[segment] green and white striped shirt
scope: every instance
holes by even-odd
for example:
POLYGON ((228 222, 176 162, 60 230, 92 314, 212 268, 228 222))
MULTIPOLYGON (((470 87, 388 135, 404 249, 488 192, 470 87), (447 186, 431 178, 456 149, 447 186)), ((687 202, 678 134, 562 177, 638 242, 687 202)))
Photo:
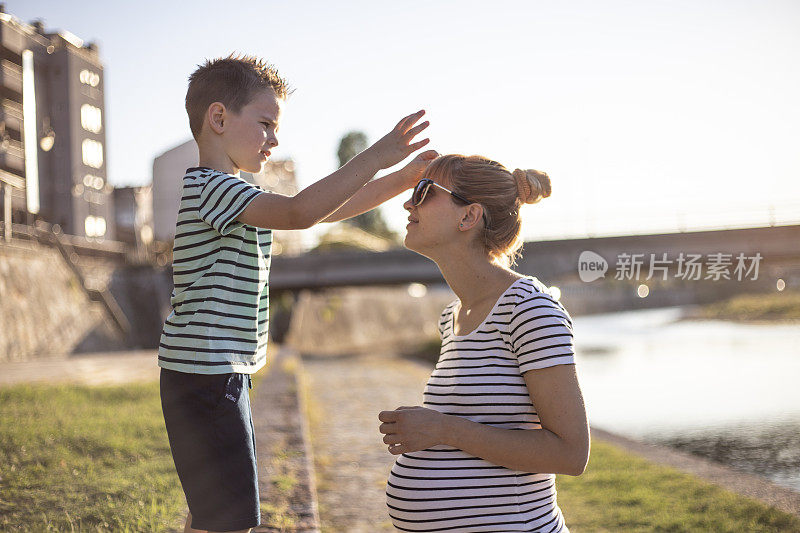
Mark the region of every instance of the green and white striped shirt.
POLYGON ((189 168, 185 174, 173 248, 173 275, 174 289, 171 296, 172 310, 165 322, 159 346, 158 363, 161 368, 196 374, 254 373, 265 365, 268 331, 268 278, 271 254, 272 231, 243 224, 235 219, 253 199, 264 191, 238 177, 205 167, 189 168))

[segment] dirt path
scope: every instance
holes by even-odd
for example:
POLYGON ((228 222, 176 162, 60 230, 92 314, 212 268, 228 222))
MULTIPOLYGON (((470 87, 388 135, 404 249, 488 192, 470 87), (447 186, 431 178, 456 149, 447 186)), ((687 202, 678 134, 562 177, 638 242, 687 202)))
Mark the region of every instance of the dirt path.
POLYGON ((394 459, 387 451, 379 433, 377 416, 380 411, 400 406, 421 404, 423 388, 431 370, 428 365, 387 355, 345 357, 303 357, 305 382, 304 387, 308 399, 313 451, 315 462, 322 531, 326 533, 375 533, 381 531, 393 531, 387 512, 384 493, 386 481, 394 459))
POLYGON ((309 449, 309 437, 301 401, 302 397, 298 395, 297 375, 299 371, 299 358, 288 350, 280 350, 270 361, 269 367, 260 371, 265 374, 258 378, 251 397, 254 426, 256 436, 259 476, 259 486, 262 514, 262 525, 255 529, 253 533, 319 533, 319 521, 313 471, 309 449))

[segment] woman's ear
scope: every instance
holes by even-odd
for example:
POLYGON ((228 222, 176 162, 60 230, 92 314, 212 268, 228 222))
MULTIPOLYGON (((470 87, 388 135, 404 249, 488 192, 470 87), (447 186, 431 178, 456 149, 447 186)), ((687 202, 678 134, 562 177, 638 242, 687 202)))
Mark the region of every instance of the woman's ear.
POLYGON ((483 207, 479 204, 474 203, 465 207, 465 210, 459 223, 459 230, 463 231, 467 231, 479 224, 483 217, 483 207))
POLYGON ((224 132, 224 125, 226 114, 226 107, 220 102, 214 102, 208 107, 207 116, 209 126, 214 133, 221 134, 224 132))

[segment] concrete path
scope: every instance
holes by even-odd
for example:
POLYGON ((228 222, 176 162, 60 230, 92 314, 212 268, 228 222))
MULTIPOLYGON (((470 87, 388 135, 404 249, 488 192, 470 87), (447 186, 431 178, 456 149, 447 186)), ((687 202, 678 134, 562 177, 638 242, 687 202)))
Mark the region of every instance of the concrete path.
POLYGON ((384 493, 386 483, 394 458, 387 450, 378 431, 379 422, 376 415, 382 410, 393 409, 402 405, 419 405, 422 401, 422 392, 431 370, 429 365, 387 355, 370 355, 349 357, 303 356, 303 365, 305 376, 304 388, 307 395, 316 472, 322 531, 329 533, 374 533, 394 530, 388 517, 384 493))
POLYGON ((289 351, 282 349, 270 360, 269 367, 258 373, 251 396, 251 402, 256 440, 260 497, 262 512, 262 525, 255 529, 253 533, 319 533, 319 521, 310 443, 303 405, 297 380, 300 367, 299 358, 289 351))

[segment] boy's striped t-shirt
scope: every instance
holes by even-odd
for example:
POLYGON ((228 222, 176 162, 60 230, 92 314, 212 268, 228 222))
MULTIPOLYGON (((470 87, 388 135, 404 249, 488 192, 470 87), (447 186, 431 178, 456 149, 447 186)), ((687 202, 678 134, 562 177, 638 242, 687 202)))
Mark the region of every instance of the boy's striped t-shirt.
POLYGON ((166 319, 159 344, 158 363, 160 367, 183 372, 203 374, 238 373, 253 373, 265 365, 268 329, 268 278, 272 237, 271 230, 258 228, 241 223, 235 219, 256 196, 267 193, 239 177, 204 167, 189 168, 184 178, 173 249, 173 275, 174 289, 171 295, 172 310, 166 319))

